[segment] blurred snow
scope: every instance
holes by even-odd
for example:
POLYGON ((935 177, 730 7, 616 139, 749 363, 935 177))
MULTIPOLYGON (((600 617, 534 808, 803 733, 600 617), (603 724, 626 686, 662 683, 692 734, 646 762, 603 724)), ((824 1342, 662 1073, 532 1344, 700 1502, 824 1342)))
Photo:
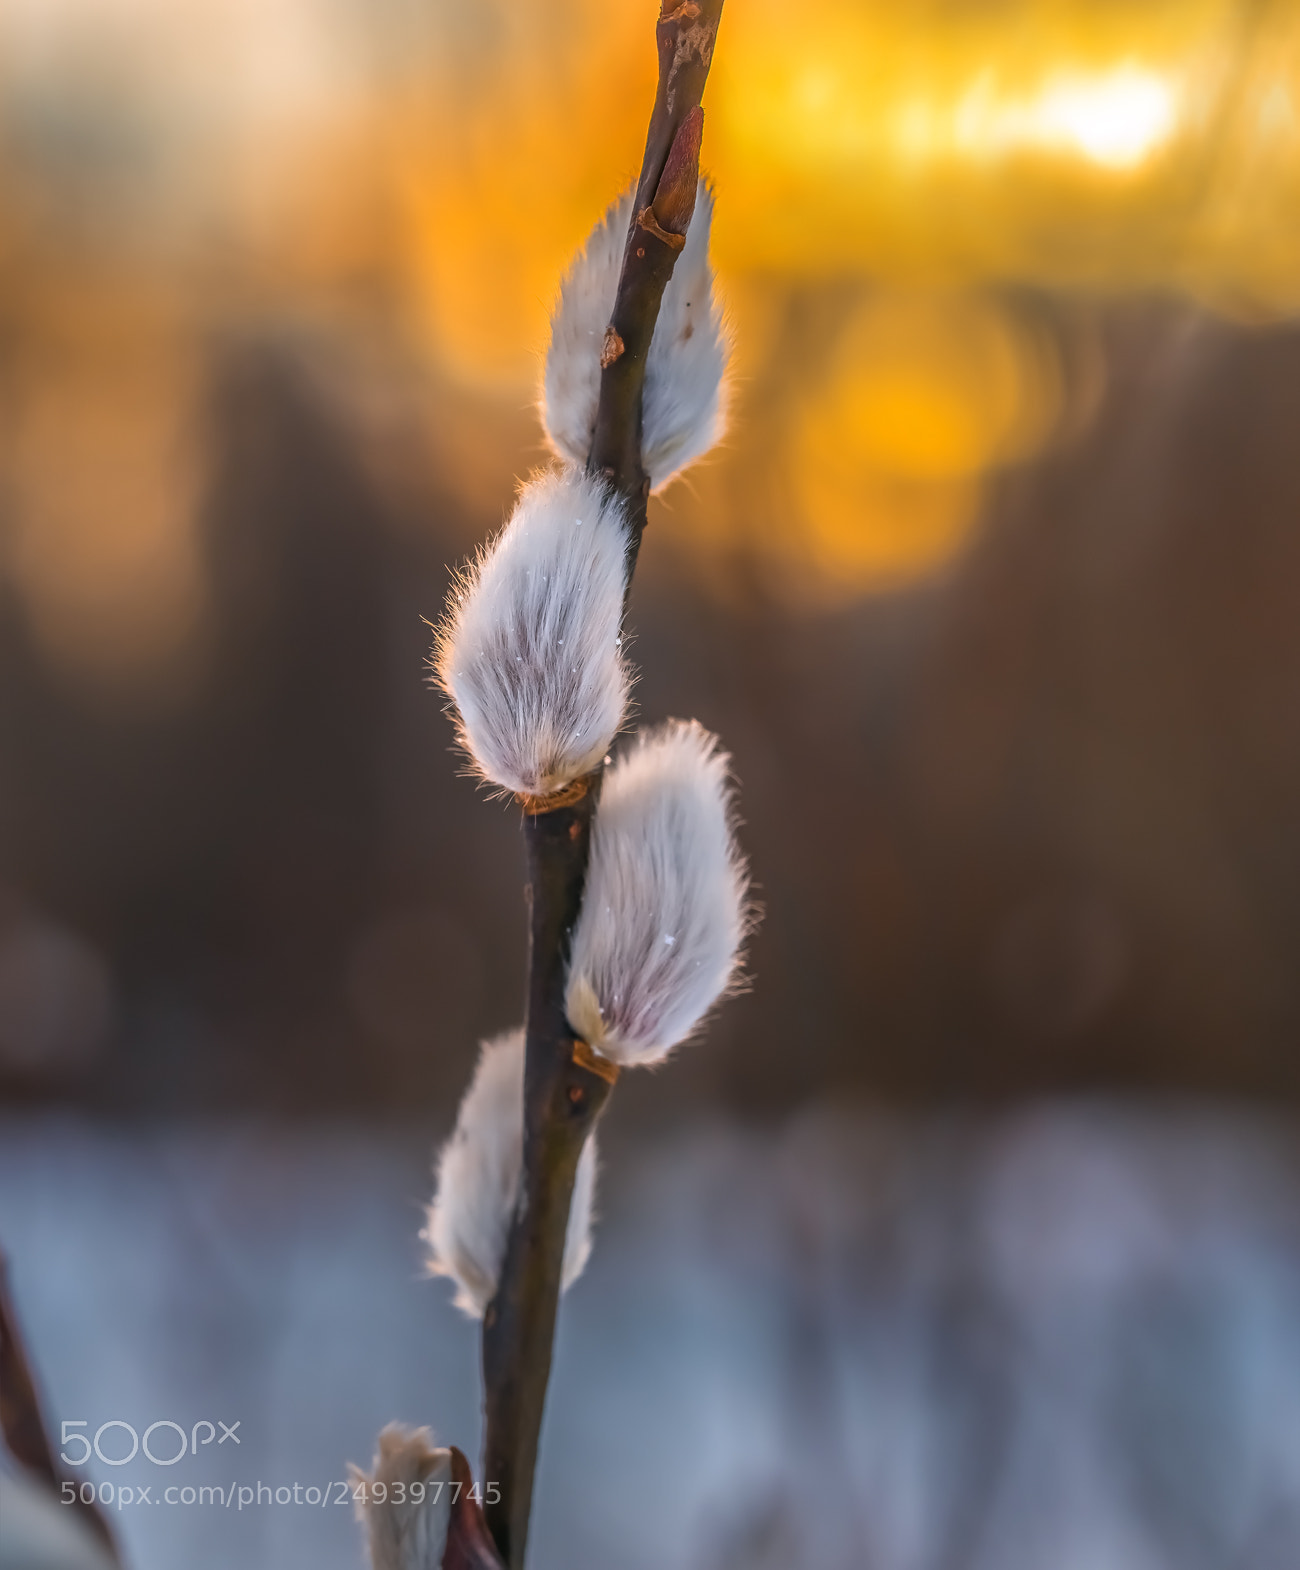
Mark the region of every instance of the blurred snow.
MULTIPOLYGON (((705 1123, 656 1139, 608 1139, 596 1256, 563 1307, 539 1482, 533 1557, 535 1568, 817 1570, 1293 1570, 1300 1557, 1300 1219, 1295 1129, 1252 1115, 1100 1105, 1046 1107, 1001 1117, 808 1112, 777 1128, 705 1123)), ((113 1484, 323 1486, 369 1455, 384 1421, 426 1422, 473 1455, 478 1447, 477 1329, 449 1309, 447 1284, 422 1279, 417 1235, 433 1140, 407 1129, 316 1124, 115 1125, 10 1113, 0 1124, 0 1237, 52 1420, 110 1421, 239 1424, 240 1445, 207 1443, 172 1468, 91 1463, 86 1476, 113 1484)), ((130 1506, 113 1517, 135 1570, 359 1567, 361 1546, 348 1506, 130 1506)))

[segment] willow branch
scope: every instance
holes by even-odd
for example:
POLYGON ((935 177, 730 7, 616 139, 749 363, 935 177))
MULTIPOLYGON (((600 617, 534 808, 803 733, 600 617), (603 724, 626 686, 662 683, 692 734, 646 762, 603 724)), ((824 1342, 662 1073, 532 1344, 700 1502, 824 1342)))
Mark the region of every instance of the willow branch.
MULTIPOLYGON (((523 1165, 520 1193, 495 1296, 483 1319, 483 1363, 485 1395, 484 1481, 499 1488, 498 1502, 485 1506, 486 1521, 504 1561, 513 1570, 524 1565, 537 1452, 550 1368, 566 1230, 579 1156, 610 1094, 617 1070, 597 1059, 572 1031, 565 1016, 564 993, 570 938, 580 910, 599 784, 598 771, 575 801, 525 803, 524 829, 529 875, 530 931, 527 1001, 523 1165)), ((695 201, 702 127, 700 101, 711 60, 723 0, 665 0, 656 29, 660 75, 615 302, 601 356, 600 395, 589 472, 602 474, 625 502, 630 522, 629 582, 645 525, 649 482, 642 463, 642 398, 647 357, 665 286, 680 252, 695 201)))

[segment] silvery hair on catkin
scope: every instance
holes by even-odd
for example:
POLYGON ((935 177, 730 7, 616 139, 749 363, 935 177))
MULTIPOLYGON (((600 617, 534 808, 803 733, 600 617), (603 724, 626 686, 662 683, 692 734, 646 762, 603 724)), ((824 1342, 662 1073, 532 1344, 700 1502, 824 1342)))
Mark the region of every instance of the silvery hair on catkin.
POLYGON ((545 798, 598 766, 625 718, 631 677, 621 651, 621 622, 627 574, 628 530, 623 506, 601 483, 571 464, 533 477, 523 488, 508 524, 456 582, 435 646, 434 665, 439 682, 455 703, 460 739, 479 776, 517 795, 545 798))
POLYGON ((395 1423, 387 1425, 379 1435, 377 1451, 369 1475, 352 1465, 348 1471, 354 1487, 355 1515, 365 1528, 372 1570, 438 1570, 442 1566, 450 1524, 452 1505, 452 1459, 450 1450, 434 1448, 429 1428, 412 1429, 395 1423), (383 1500, 378 1499, 374 1484, 384 1484, 383 1500), (424 1484, 417 1498, 411 1485, 424 1484))
MULTIPOLYGON (((708 253, 714 199, 707 183, 701 179, 685 242, 664 292, 647 359, 643 397, 642 464, 656 491, 715 444, 724 431, 729 340, 715 294, 708 253)), ((552 335, 544 373, 542 417, 554 450, 576 463, 585 463, 592 446, 598 403, 604 335, 612 313, 624 249, 632 219, 634 192, 630 191, 606 213, 564 279, 552 322, 552 335)))
MULTIPOLYGON (((522 1163, 525 1042, 522 1028, 483 1043, 475 1074, 460 1106, 454 1132, 439 1155, 436 1194, 428 1213, 425 1237, 430 1247, 432 1273, 452 1278, 456 1286, 454 1303, 471 1317, 481 1318, 495 1292, 519 1190, 522 1163)), ((579 1159, 563 1259, 562 1286, 566 1290, 582 1272, 590 1253, 597 1156, 595 1134, 590 1135, 579 1159)))
POLYGON ((748 924, 746 866, 734 840, 727 759, 714 737, 696 722, 673 722, 644 736, 606 775, 595 821, 585 893, 574 937, 566 991, 566 1013, 573 1031, 604 1056, 622 1066, 655 1064, 691 1033, 736 980, 740 949, 748 924))

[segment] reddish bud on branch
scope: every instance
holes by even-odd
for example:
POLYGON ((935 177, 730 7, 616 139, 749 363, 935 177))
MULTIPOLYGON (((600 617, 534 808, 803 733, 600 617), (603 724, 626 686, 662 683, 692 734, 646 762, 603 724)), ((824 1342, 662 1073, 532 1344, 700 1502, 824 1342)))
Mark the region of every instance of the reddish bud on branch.
POLYGON ((664 230, 681 235, 685 234, 694 210, 698 185, 704 113, 698 104, 685 117, 677 130, 657 188, 652 206, 655 219, 664 230))
POLYGON ((442 1563, 442 1570, 505 1570, 486 1524, 481 1507, 471 1496, 474 1480, 468 1460, 458 1448, 451 1447, 452 1482, 457 1486, 442 1563))

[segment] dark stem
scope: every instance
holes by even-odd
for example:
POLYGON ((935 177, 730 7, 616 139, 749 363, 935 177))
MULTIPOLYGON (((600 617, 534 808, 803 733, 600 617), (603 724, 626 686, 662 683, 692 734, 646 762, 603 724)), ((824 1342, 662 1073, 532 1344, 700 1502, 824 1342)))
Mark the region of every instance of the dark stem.
MULTIPOLYGON (((564 991, 571 935, 580 910, 600 780, 597 774, 580 800, 523 819, 529 871, 530 937, 526 1026, 525 1120, 521 1187, 496 1294, 483 1319, 483 1362, 485 1397, 484 1483, 485 1517, 503 1560, 513 1570, 524 1565, 535 1467, 550 1368, 566 1230, 578 1160, 617 1075, 575 1038, 565 1016, 564 991)), ((629 582, 644 529, 649 483, 641 462, 641 411, 646 359, 663 295, 695 202, 702 117, 700 107, 723 0, 665 0, 657 28, 659 82, 605 351, 595 432, 588 470, 602 473, 627 505, 631 528, 629 582)))
POLYGON ((586 1064, 591 1060, 578 1046, 565 1017, 564 992, 569 940, 580 907, 597 792, 593 787, 576 804, 524 817, 529 870, 530 944, 525 1063, 523 1171, 520 1193, 496 1295, 485 1313, 482 1342, 485 1395, 484 1483, 485 1517, 504 1561, 513 1568, 523 1564, 538 1442, 549 1374, 564 1247, 572 1189, 583 1145, 610 1092, 612 1080, 586 1064))

